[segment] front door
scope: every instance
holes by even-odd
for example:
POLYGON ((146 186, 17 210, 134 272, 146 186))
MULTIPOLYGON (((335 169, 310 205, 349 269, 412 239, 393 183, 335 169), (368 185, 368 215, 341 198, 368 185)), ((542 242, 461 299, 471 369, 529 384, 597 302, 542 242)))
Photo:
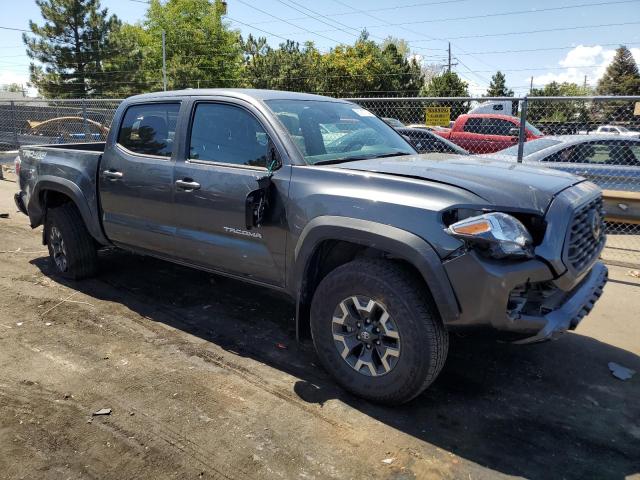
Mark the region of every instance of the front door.
POLYGON ((187 133, 184 157, 177 160, 174 181, 174 209, 176 217, 176 255, 189 263, 279 286, 284 285, 285 245, 284 204, 288 188, 290 169, 285 167, 274 172, 271 182, 270 202, 265 222, 259 227, 247 225, 246 206, 248 194, 259 188, 258 180, 268 175, 267 164, 273 153, 274 148, 267 133, 255 114, 238 104, 204 101, 194 103, 190 127, 187 133))
POLYGON ((174 162, 172 158, 176 126, 180 103, 167 103, 148 103, 128 106, 120 126, 116 142, 105 151, 98 174, 103 223, 107 237, 115 243, 163 254, 171 254, 174 230, 172 214, 174 162))

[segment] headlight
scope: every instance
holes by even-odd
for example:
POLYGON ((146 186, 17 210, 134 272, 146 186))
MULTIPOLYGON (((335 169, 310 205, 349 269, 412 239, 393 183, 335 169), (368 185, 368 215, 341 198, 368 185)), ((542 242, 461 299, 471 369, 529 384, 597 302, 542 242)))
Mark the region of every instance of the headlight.
POLYGON ((519 220, 508 214, 498 212, 494 212, 464 219, 450 225, 445 231, 455 237, 477 246, 493 258, 518 257, 529 258, 533 256, 532 246, 533 242, 531 235, 519 220))

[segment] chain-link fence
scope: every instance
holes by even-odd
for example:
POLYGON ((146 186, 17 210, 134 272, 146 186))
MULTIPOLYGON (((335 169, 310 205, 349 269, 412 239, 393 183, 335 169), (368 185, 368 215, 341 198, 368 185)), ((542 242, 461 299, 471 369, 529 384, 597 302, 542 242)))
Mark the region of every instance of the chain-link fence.
MULTIPOLYGON (((588 178, 604 188, 608 241, 603 257, 609 262, 633 266, 640 266, 640 97, 598 97, 442 98, 349 98, 375 114, 400 131, 420 153, 436 152, 481 155, 566 171, 588 178)), ((19 145, 96 141, 104 141, 120 99, 100 100, 36 100, 0 101, 0 151, 16 149, 19 145)))

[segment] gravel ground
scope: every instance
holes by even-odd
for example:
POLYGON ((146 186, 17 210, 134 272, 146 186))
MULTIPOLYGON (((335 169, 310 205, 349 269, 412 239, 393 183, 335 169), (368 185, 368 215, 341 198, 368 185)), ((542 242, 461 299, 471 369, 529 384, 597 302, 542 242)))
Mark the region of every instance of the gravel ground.
POLYGON ((557 341, 528 347, 454 337, 447 366, 435 384, 418 399, 400 408, 383 408, 357 399, 341 391, 317 365, 310 345, 296 346, 292 334, 293 305, 270 291, 178 266, 117 251, 102 252, 100 277, 75 284, 54 276, 38 229, 30 230, 26 217, 16 212, 12 197, 17 185, 9 179, 0 182, 0 213, 10 213, 0 222, 0 477, 11 479, 110 479, 213 478, 217 479, 328 478, 448 478, 475 479, 520 476, 530 478, 640 478, 640 281, 625 268, 611 267, 611 280, 593 313, 577 329, 557 341), (611 360, 639 372, 629 381, 616 380, 606 367, 611 360), (91 416, 102 407, 111 409, 110 415, 91 416))

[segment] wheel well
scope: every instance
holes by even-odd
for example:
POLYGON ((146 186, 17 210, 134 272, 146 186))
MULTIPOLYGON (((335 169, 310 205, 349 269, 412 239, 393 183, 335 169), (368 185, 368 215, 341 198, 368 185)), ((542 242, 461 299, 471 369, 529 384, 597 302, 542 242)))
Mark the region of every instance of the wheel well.
MULTIPOLYGON (((62 205, 68 203, 75 205, 71 197, 70 197, 64 193, 54 190, 45 190, 40 192, 39 196, 40 198, 40 203, 43 213, 42 220, 42 224, 46 223, 47 210, 50 208, 54 208, 62 205)), ((43 245, 47 245, 47 237, 46 228, 44 228, 42 234, 42 241, 43 245)))
POLYGON ((61 192, 54 190, 46 190, 40 193, 40 204, 44 212, 46 209, 56 207, 69 202, 73 203, 73 200, 67 195, 61 192))
POLYGON ((311 301, 316 289, 323 278, 336 268, 353 260, 358 257, 383 258, 400 264, 405 268, 415 274, 417 282, 421 282, 426 292, 430 292, 426 282, 416 267, 409 262, 380 249, 342 240, 324 240, 317 246, 307 264, 302 281, 297 316, 298 325, 297 326, 299 339, 310 338, 310 311, 311 301))

